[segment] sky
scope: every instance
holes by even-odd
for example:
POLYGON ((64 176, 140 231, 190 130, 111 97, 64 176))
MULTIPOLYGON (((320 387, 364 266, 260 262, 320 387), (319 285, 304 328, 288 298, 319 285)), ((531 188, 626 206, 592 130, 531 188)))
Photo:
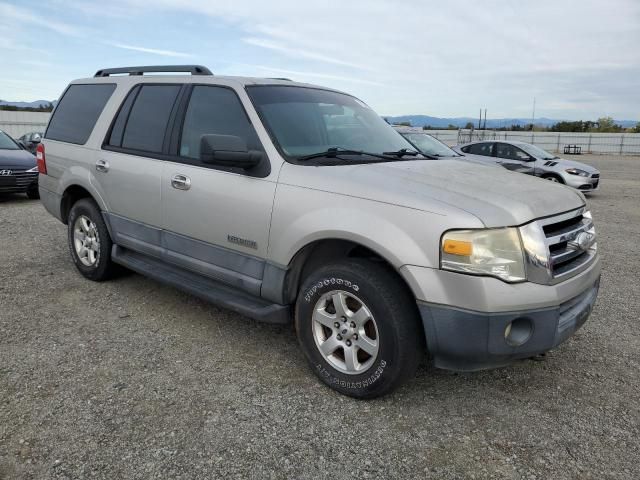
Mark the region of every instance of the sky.
POLYGON ((0 99, 13 101, 56 100, 70 80, 92 76, 98 69, 117 66, 159 64, 203 64, 216 74, 289 78, 343 90, 359 97, 382 115, 423 114, 441 117, 477 116, 480 108, 488 108, 488 118, 531 117, 534 96, 536 100, 536 116, 570 120, 593 119, 607 115, 620 119, 640 120, 640 0, 483 0, 325 0, 314 2, 299 0, 157 0, 150 2, 139 0, 64 0, 12 1, 0 0, 0 99))

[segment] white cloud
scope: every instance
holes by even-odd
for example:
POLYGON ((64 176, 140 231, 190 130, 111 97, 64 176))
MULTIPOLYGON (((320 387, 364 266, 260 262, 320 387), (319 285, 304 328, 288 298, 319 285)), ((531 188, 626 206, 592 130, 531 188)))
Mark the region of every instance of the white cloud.
POLYGON ((72 36, 81 36, 81 31, 77 28, 66 23, 60 22, 35 14, 31 11, 4 2, 0 2, 0 22, 13 25, 23 23, 27 23, 50 30, 60 34, 72 36))
POLYGON ((156 55, 168 57, 185 58, 191 58, 195 56, 192 54, 186 53, 170 50, 166 50, 143 47, 117 43, 105 43, 108 45, 118 48, 123 49, 156 55))
POLYGON ((365 70, 370 69, 366 66, 342 60, 337 58, 312 51, 298 48, 291 48, 268 39, 252 37, 242 38, 245 43, 267 49, 273 50, 284 54, 293 58, 299 58, 313 60, 334 65, 345 66, 365 70))
MULTIPOLYGON (((540 115, 552 114, 569 118, 597 118, 604 110, 619 118, 637 118, 640 92, 636 85, 640 67, 640 0, 587 2, 578 0, 522 2, 510 0, 489 0, 485 2, 424 0, 409 2, 382 0, 325 0, 321 2, 302 2, 298 0, 155 0, 152 13, 147 0, 84 0, 80 9, 64 7, 79 0, 57 0, 43 7, 47 17, 37 9, 34 14, 0 1, 0 26, 26 23, 50 30, 39 38, 56 33, 82 32, 99 27, 103 37, 117 39, 121 48, 150 54, 188 58, 189 52, 197 52, 198 59, 219 71, 223 65, 251 64, 260 70, 303 78, 323 79, 334 88, 350 91, 384 114, 422 113, 443 116, 474 116, 480 107, 488 108, 489 116, 530 116, 532 99, 535 95, 540 115), (148 16, 153 16, 153 31, 125 30, 125 23, 147 26, 148 16), (72 17, 79 27, 56 21, 63 18, 68 23, 72 17), (103 8, 122 18, 102 15, 103 8), (74 12, 64 17, 57 12, 74 12), (169 45, 171 51, 157 48, 169 45), (2 18, 10 14, 14 20, 2 18)), ((109 61, 119 61, 122 56, 114 55, 109 61)))
POLYGON ((318 79, 335 80, 345 82, 383 87, 384 84, 377 82, 371 81, 356 77, 337 75, 319 72, 304 71, 285 69, 269 66, 246 64, 239 64, 240 67, 244 67, 253 70, 257 69, 266 72, 271 72, 264 75, 274 76, 283 74, 284 75, 293 76, 295 81, 305 82, 309 79, 318 79))

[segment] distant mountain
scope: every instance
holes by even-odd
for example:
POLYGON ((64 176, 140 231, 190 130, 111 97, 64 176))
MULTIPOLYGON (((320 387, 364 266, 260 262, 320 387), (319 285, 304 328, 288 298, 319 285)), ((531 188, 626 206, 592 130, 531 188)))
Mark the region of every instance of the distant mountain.
MULTIPOLYGON (((412 126, 417 127, 430 126, 438 128, 445 128, 451 125, 461 128, 465 127, 467 123, 471 122, 478 129, 478 118, 466 117, 443 118, 424 115, 403 115, 401 116, 384 116, 391 123, 395 123, 410 122, 412 126)), ((512 125, 524 126, 531 123, 531 119, 513 118, 502 118, 500 119, 487 119, 486 124, 487 128, 493 128, 508 127, 512 125)), ((548 127, 563 120, 561 120, 542 117, 534 119, 534 124, 536 125, 548 127)), ((632 127, 636 125, 638 121, 632 120, 614 120, 617 124, 625 128, 632 127)))
POLYGON ((42 105, 47 105, 50 103, 55 106, 57 104, 57 100, 38 100, 30 102, 15 102, 0 100, 0 106, 12 106, 20 108, 38 108, 42 105))

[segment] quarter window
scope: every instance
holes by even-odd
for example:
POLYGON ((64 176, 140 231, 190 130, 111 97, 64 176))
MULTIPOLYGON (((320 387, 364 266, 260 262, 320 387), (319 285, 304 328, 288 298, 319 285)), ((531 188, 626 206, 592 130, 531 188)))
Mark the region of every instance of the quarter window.
POLYGON ((64 94, 54 112, 44 138, 76 144, 85 144, 106 104, 116 87, 115 84, 74 84, 69 87, 64 94))

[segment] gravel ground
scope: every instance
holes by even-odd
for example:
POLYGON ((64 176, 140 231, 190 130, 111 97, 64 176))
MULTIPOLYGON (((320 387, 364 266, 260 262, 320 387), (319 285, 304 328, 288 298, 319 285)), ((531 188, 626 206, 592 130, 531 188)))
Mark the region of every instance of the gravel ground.
POLYGON ((640 157, 584 157, 602 170, 602 190, 589 199, 597 225, 604 268, 601 293, 593 315, 580 332, 542 361, 524 361, 499 370, 457 375, 423 366, 411 382, 391 396, 366 403, 343 397, 320 385, 306 365, 291 328, 259 324, 134 274, 101 285, 83 279, 72 265, 66 248, 65 227, 47 214, 39 203, 17 196, 0 197, 0 478, 133 478, 467 478, 541 479, 545 478, 640 478, 640 383, 639 370, 640 256, 631 248, 640 239, 640 157))

